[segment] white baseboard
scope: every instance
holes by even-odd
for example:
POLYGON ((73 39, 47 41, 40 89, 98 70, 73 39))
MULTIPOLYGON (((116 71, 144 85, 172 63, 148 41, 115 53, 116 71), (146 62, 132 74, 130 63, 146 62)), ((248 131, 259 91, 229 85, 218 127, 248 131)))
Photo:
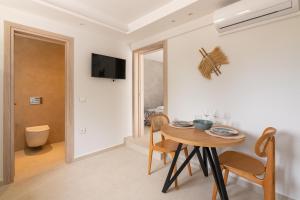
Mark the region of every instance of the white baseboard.
POLYGON ((120 147, 125 145, 124 141, 123 143, 118 144, 110 147, 101 149, 91 152, 83 154, 80 155, 75 158, 74 161, 78 161, 83 159, 91 157, 99 154, 102 153, 113 150, 120 147))

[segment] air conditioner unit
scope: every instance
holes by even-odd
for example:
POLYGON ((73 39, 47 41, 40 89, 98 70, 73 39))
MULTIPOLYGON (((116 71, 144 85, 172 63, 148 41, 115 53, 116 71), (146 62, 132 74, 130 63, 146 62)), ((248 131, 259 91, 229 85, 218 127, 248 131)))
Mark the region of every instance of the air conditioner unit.
POLYGON ((245 26, 265 20, 289 14, 295 12, 299 11, 299 0, 242 0, 225 7, 215 11, 214 14, 214 23, 218 32, 222 33, 233 29, 238 28, 245 26))

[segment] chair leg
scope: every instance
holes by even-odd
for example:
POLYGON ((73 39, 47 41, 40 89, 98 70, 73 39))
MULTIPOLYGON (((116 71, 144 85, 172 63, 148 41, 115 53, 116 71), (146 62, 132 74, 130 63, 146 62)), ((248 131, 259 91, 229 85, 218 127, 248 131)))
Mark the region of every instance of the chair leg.
POLYGON ((275 200, 275 184, 273 180, 271 180, 265 179, 263 184, 264 194, 264 200, 275 200))
POLYGON ((163 158, 164 164, 165 166, 167 162, 166 161, 166 157, 167 157, 166 153, 163 153, 163 158))
POLYGON ((226 186, 227 184, 229 174, 229 170, 227 169, 225 169, 224 172, 224 182, 226 186))
POLYGON ((212 196, 212 200, 216 200, 217 194, 217 187, 215 183, 213 183, 213 187, 212 196))
POLYGON ((148 175, 152 174, 151 173, 152 158, 153 153, 153 149, 151 148, 149 148, 148 161, 148 175))
MULTIPOLYGON (((173 160, 175 156, 175 152, 171 152, 173 153, 170 153, 170 156, 172 159, 173 160)), ((176 178, 175 183, 175 188, 178 189, 178 181, 176 178)), ((174 176, 177 170, 177 166, 175 164, 174 170, 173 174, 174 172, 174 176)))
MULTIPOLYGON (((192 171, 191 166, 189 161, 188 166, 188 171, 190 176, 192 176, 192 171)), ((186 159, 188 156, 188 151, 187 147, 183 149, 185 154, 186 159)))
MULTIPOLYGON (((215 183, 213 184, 212 199, 212 200, 216 200, 217 194, 218 190, 217 192, 217 187, 215 183)), ((224 169, 224 181, 226 187, 226 185, 228 180, 229 170, 228 169, 224 169)))

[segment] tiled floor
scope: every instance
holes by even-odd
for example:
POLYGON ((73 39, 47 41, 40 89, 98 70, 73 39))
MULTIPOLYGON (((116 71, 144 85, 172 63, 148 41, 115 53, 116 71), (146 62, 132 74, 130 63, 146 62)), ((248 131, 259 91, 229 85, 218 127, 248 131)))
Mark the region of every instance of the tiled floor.
MULTIPOLYGON (((161 191, 169 166, 163 166, 162 162, 155 160, 153 162, 153 172, 151 176, 147 176, 147 156, 126 147, 119 147, 119 148, 77 161, 71 164, 63 164, 55 168, 36 176, 18 181, 10 185, 0 187, 0 199, 5 200, 100 200, 104 199, 111 200, 204 200, 209 200, 211 196, 212 177, 205 178, 199 169, 193 169, 194 175, 190 178, 185 169, 179 178, 179 189, 174 191, 173 186, 165 195, 161 191)), ((236 184, 229 184, 228 188, 229 194, 231 200, 261 200, 263 196, 250 189, 242 187, 236 184)))
POLYGON ((65 160, 64 145, 64 141, 59 143, 55 143, 47 145, 40 149, 32 150, 34 149, 27 149, 15 152, 15 181, 18 182, 28 178, 36 176, 58 167, 64 164, 65 160))

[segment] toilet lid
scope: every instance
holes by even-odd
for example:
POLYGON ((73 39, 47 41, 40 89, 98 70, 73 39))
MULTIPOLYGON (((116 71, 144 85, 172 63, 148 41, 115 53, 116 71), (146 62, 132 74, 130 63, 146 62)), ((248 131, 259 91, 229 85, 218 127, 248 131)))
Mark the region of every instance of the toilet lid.
POLYGON ((29 132, 36 132, 45 131, 50 129, 48 125, 42 125, 40 126, 26 127, 26 131, 29 132))

